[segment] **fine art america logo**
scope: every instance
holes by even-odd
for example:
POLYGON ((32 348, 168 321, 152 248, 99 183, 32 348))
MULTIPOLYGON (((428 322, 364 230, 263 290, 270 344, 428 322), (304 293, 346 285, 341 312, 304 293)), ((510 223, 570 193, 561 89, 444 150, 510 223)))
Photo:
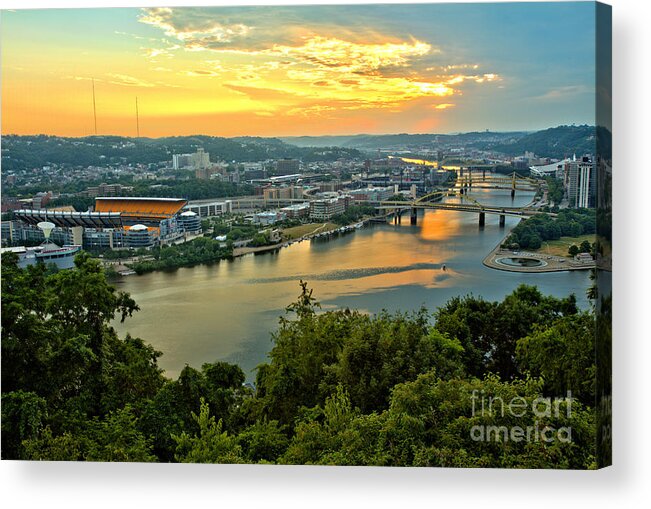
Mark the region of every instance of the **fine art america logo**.
POLYGON ((470 431, 471 440, 482 442, 542 442, 551 443, 557 441, 563 443, 572 443, 572 430, 570 426, 563 426, 555 427, 547 423, 551 420, 558 421, 564 417, 569 421, 571 414, 572 397, 571 391, 567 391, 567 396, 563 398, 557 398, 539 397, 530 401, 518 395, 507 401, 500 397, 485 396, 483 391, 473 390, 471 398, 472 402, 472 417, 483 417, 496 422, 495 424, 478 424, 473 426, 470 431), (508 422, 515 418, 522 419, 529 415, 533 417, 533 422, 528 426, 499 424, 499 421, 508 422))

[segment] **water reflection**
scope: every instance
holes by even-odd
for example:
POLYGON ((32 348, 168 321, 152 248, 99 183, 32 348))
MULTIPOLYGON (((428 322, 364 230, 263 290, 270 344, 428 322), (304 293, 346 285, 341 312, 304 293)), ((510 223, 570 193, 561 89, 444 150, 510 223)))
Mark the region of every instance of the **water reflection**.
MULTIPOLYGON (((325 241, 302 242, 268 255, 251 255, 228 262, 125 278, 120 288, 130 292, 142 309, 124 324, 115 325, 121 334, 128 332, 142 338, 164 352, 159 364, 175 377, 185 364, 196 366, 219 359, 240 363, 252 380, 254 367, 264 360, 271 346, 270 335, 284 309, 299 294, 298 279, 307 280, 324 309, 350 307, 372 313, 385 309, 416 309, 423 306, 433 310, 455 295, 472 293, 490 299, 500 299, 522 282, 538 285, 544 292, 564 296, 574 291, 583 305, 588 305, 583 294, 589 283, 587 273, 519 274, 491 270, 480 264, 483 258, 517 222, 517 218, 507 218, 506 229, 499 228, 497 216, 487 216, 485 228, 479 229, 476 214, 439 210, 421 213, 417 226, 410 225, 408 219, 400 225, 387 224, 366 228, 325 241)), ((507 205, 512 203, 510 191, 473 191, 473 195, 486 204, 507 205)), ((514 202, 517 207, 531 200, 531 193, 519 193, 514 202)))

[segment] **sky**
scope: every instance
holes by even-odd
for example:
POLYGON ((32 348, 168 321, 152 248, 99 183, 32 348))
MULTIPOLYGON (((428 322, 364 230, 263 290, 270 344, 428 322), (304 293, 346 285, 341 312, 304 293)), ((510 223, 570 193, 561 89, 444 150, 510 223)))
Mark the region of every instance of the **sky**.
POLYGON ((94 135, 93 88, 94 84, 98 134, 137 135, 152 137, 201 134, 220 136, 272 136, 463 132, 481 130, 536 130, 563 124, 595 124, 595 7, 593 2, 545 3, 371 5, 57 9, 1 11, 2 134, 94 135))

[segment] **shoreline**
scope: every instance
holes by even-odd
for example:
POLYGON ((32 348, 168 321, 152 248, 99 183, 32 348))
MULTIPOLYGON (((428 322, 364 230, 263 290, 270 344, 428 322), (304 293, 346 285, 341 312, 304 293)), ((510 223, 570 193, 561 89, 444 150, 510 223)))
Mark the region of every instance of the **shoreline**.
POLYGON ((334 229, 321 232, 317 231, 322 227, 318 228, 311 233, 295 239, 282 241, 272 245, 256 247, 249 247, 233 248, 233 258, 244 256, 249 254, 253 254, 276 251, 293 244, 308 240, 322 236, 328 236, 336 234, 345 233, 355 230, 355 225, 359 224, 366 225, 370 220, 368 217, 355 223, 338 227, 334 229), (346 230, 342 232, 342 228, 346 230))

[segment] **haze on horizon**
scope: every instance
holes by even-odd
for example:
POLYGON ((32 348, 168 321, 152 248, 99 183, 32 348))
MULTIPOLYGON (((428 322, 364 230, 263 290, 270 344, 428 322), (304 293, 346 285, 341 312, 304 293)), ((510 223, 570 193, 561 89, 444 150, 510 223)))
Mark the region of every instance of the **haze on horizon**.
POLYGON ((203 134, 215 136, 306 136, 368 134, 538 130, 561 124, 595 124, 595 5, 588 2, 554 3, 442 4, 327 6, 211 7, 79 9, 2 11, 2 134, 94 135, 91 79, 95 82, 98 135, 136 136, 135 101, 138 97, 140 135, 146 137, 203 134))

